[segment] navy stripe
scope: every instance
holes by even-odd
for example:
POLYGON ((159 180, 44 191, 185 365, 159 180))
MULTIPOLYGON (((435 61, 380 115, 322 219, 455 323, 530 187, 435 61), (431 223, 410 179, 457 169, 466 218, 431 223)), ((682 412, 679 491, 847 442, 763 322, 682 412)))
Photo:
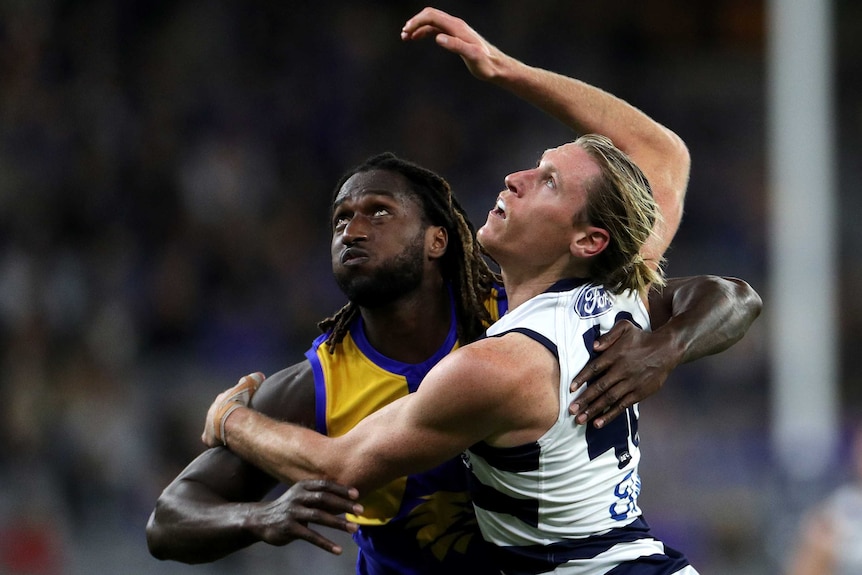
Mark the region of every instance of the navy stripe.
MULTIPOLYGON (((625 527, 614 529, 604 534, 592 536, 584 539, 567 540, 547 545, 513 546, 497 547, 495 551, 497 563, 506 566, 504 572, 508 575, 533 575, 550 571, 560 565, 573 560, 591 559, 616 545, 652 537, 647 524, 641 517, 625 527)), ((668 561, 667 557, 659 556, 664 561, 668 561)), ((655 571, 656 575, 663 572, 655 571)))
POLYGON ((572 290, 589 282, 589 280, 585 278, 566 278, 557 281, 545 291, 545 293, 562 292, 572 291, 572 290))
POLYGON ((489 512, 507 514, 535 528, 538 524, 539 501, 535 498, 523 499, 512 497, 484 484, 471 472, 469 475, 470 495, 474 505, 479 508, 489 512))
POLYGON ((606 575, 672 575, 690 564, 686 558, 679 552, 669 547, 665 546, 665 554, 644 557, 622 563, 607 573, 606 575))
POLYGON ((500 337, 513 332, 522 334, 536 341, 548 349, 559 362, 558 348, 552 341, 543 335, 531 329, 520 327, 492 335, 491 337, 500 337))
POLYGON ((626 311, 620 311, 615 317, 614 324, 624 320, 629 321, 639 329, 644 329, 639 323, 634 320, 632 314, 626 311))
POLYGON ((498 447, 492 446, 483 441, 470 447, 469 451, 485 460, 490 465, 499 470, 513 473, 539 470, 541 449, 537 441, 513 447, 498 447))

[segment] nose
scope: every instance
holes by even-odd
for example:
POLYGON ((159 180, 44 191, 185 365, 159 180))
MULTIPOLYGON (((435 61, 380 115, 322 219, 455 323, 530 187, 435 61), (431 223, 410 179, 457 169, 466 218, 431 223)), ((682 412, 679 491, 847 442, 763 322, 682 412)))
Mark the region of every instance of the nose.
POLYGON ((515 194, 520 195, 523 188, 523 183, 526 171, 519 171, 510 174, 505 177, 504 181, 506 188, 515 194))
POLYGON ((359 241, 366 241, 368 236, 367 228, 367 224, 363 215, 359 214, 355 214, 348 222, 343 229, 341 235, 342 244, 351 245, 359 241))

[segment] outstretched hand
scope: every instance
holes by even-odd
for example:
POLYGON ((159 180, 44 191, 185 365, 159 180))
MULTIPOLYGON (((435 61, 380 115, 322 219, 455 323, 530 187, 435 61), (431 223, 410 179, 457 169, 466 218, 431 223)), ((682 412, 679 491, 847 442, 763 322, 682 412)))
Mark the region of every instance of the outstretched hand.
POLYGON ((461 19, 434 8, 425 8, 406 22, 401 31, 402 40, 419 40, 433 35, 437 44, 449 51, 459 55, 473 75, 480 80, 490 80, 499 74, 507 56, 487 41, 461 19))
POLYGON ((257 372, 242 377, 236 385, 218 395, 208 410, 204 430, 201 437, 203 443, 210 447, 226 445, 224 423, 227 418, 236 408, 248 406, 254 394, 265 378, 264 374, 257 372))
POLYGON ((278 498, 266 504, 254 518, 255 528, 261 541, 278 546, 285 545, 297 539, 302 539, 324 550, 337 555, 342 553, 342 547, 307 526, 311 523, 351 533, 357 532, 358 524, 349 521, 341 514, 346 513, 361 514, 364 508, 357 503, 358 491, 354 488, 349 488, 326 480, 305 480, 296 483, 278 498))
POLYGON ((595 341, 594 350, 600 354, 588 363, 573 379, 570 390, 574 391, 586 383, 591 382, 570 405, 569 410, 579 424, 585 424, 591 421, 599 429, 622 413, 630 406, 659 391, 672 370, 679 362, 671 341, 661 336, 661 332, 644 331, 627 321, 620 321, 608 332, 595 341))

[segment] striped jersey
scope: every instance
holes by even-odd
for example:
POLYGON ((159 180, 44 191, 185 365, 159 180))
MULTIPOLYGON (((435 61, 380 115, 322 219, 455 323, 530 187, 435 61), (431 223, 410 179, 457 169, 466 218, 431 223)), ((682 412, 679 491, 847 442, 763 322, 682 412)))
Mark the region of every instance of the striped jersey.
MULTIPOLYGON (((359 548, 356 572, 361 575, 499 575, 489 555, 490 546, 481 537, 469 497, 467 475, 460 458, 455 458, 429 471, 400 478, 362 498, 364 513, 361 517, 349 516, 361 526, 354 538, 359 548)), ((459 346, 456 330, 454 301, 451 296, 451 319, 448 337, 434 355, 421 364, 405 364, 384 356, 372 347, 365 336, 361 315, 349 326, 349 332, 330 355, 325 343, 328 333, 318 337, 306 353, 314 374, 316 405, 316 430, 330 436, 344 435, 363 418, 395 400, 415 391, 424 377, 436 363, 459 346)), ((493 290, 486 306, 495 321, 506 311, 505 291, 499 286, 493 290)))
POLYGON ((599 430, 591 425, 577 425, 567 408, 581 390, 569 391, 571 380, 593 356, 593 341, 619 321, 628 320, 641 328, 649 329, 649 316, 640 298, 631 292, 615 295, 583 280, 566 279, 514 309, 487 330, 489 338, 517 331, 542 344, 559 360, 559 409, 556 423, 537 441, 515 447, 500 448, 481 442, 471 447, 463 457, 471 475, 471 493, 483 537, 495 545, 496 560, 506 574, 557 573, 587 575, 630 573, 647 574, 696 573, 686 559, 651 536, 637 503, 641 485, 637 467, 640 460, 637 404, 599 430))

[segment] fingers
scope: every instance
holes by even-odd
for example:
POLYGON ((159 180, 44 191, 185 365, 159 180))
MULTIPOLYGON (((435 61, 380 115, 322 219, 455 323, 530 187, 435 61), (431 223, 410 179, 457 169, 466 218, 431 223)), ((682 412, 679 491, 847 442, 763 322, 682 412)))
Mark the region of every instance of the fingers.
POLYGON ((235 401, 244 401, 244 405, 248 405, 251 399, 266 377, 262 372, 256 372, 242 377, 232 389, 231 398, 235 401))
MULTIPOLYGON (((570 389, 573 393, 579 387, 609 370, 618 359, 618 353, 602 353, 608 350, 624 337, 628 338, 628 332, 632 329, 636 329, 632 324, 626 321, 619 321, 607 333, 597 338, 593 343, 593 351, 601 353, 589 361, 573 379, 570 389)), ((587 396, 591 399, 602 392, 594 390, 587 396)))
POLYGON ((250 403, 252 398, 265 379, 265 375, 260 372, 255 372, 241 378, 236 385, 218 395, 208 410, 202 439, 203 443, 209 447, 214 447, 226 444, 225 422, 230 414, 239 407, 247 407, 250 403))
POLYGON ((626 411, 628 407, 625 402, 619 402, 597 417, 593 421, 593 425, 597 428, 601 428, 614 419, 626 411))
POLYGON ((311 523, 354 534, 359 526, 338 514, 349 513, 360 515, 364 510, 363 506, 356 502, 359 493, 355 488, 343 486, 326 480, 304 480, 294 485, 281 497, 289 502, 294 526, 291 534, 333 554, 341 554, 343 550, 340 546, 306 526, 311 523))
POLYGON ((299 526, 296 530, 296 538, 304 540, 326 551, 335 555, 341 555, 344 549, 339 545, 315 531, 307 527, 299 526))
MULTIPOLYGON (((281 540, 272 543, 280 545, 286 544, 294 540, 299 539, 306 541, 326 551, 339 556, 343 551, 342 547, 333 541, 307 526, 305 521, 299 522, 291 522, 289 537, 285 540, 281 540)), ((352 531, 345 529, 343 530, 352 533, 359 527, 352 523, 351 524, 355 527, 352 531)), ((323 525, 323 523, 309 520, 308 522, 317 523, 323 525)))
POLYGON ((359 496, 358 490, 353 487, 344 486, 340 484, 330 481, 321 479, 305 480, 296 483, 291 489, 297 490, 300 489, 317 501, 322 501, 328 504, 327 509, 336 512, 348 512, 358 514, 363 512, 362 506, 356 502, 359 496))
POLYGON ((429 26, 427 25, 408 30, 407 25, 401 30, 401 40, 419 40, 442 33, 442 30, 434 26, 429 26))
MULTIPOLYGON (((604 372, 607 368, 599 357, 589 361, 573 379, 569 391, 574 392, 578 389, 604 372)), ((592 390, 588 387, 584 391, 582 395, 586 394, 590 399, 599 393, 597 390, 592 390)))
POLYGON ((573 392, 584 385, 582 392, 570 403, 569 410, 578 424, 585 424, 591 421, 599 428, 615 417, 628 405, 633 404, 636 400, 631 397, 630 389, 622 381, 612 374, 602 372, 612 366, 602 364, 598 358, 589 363, 574 379, 571 386, 573 392), (627 404, 621 407, 623 400, 629 400, 627 404), (583 378, 583 383, 579 383, 579 378, 583 378), (586 386, 587 380, 591 380, 586 386))
POLYGON ((357 502, 359 493, 354 487, 348 487, 329 481, 321 480, 304 480, 293 485, 283 497, 286 501, 290 501, 292 507, 300 511, 301 517, 297 515, 297 519, 324 525, 345 531, 352 532, 359 528, 354 524, 333 514, 351 513, 355 515, 361 515, 364 511, 363 506, 357 502))
POLYGON ((452 34, 455 25, 463 21, 437 9, 428 7, 424 9, 406 22, 403 27, 401 33, 402 39, 418 39, 423 38, 431 34, 442 32, 452 34))
POLYGON ((633 324, 624 320, 618 322, 606 333, 595 340, 593 347, 594 351, 604 351, 608 349, 627 333, 629 330, 634 328, 633 324))
POLYGON ((574 400, 570 406, 570 413, 575 416, 577 424, 585 424, 594 419, 601 414, 607 409, 616 405, 619 399, 616 393, 615 385, 607 380, 598 380, 587 386, 581 394, 574 400))
POLYGON ((597 428, 601 428, 621 414, 630 406, 637 402, 637 398, 631 393, 627 393, 620 398, 617 394, 621 384, 606 388, 598 388, 599 383, 595 383, 586 388, 591 391, 596 387, 598 391, 591 395, 595 396, 588 401, 580 396, 570 405, 570 413, 575 416, 576 423, 583 425, 591 422, 597 428))

